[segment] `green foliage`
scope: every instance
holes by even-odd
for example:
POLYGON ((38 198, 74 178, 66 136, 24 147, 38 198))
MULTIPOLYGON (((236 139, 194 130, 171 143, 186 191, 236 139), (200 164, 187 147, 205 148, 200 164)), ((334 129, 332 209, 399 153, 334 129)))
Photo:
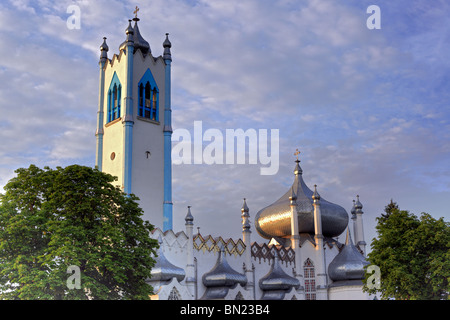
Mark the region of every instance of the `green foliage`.
POLYGON ((32 165, 27 169, 17 169, 17 176, 9 181, 5 188, 5 193, 0 199, 0 298, 5 299, 148 299, 152 291, 152 287, 144 281, 150 277, 151 269, 155 263, 150 254, 156 255, 157 241, 150 238, 149 234, 153 229, 153 225, 141 219, 142 211, 137 204, 135 195, 126 195, 118 188, 113 186, 114 177, 91 168, 75 165, 64 168, 59 167, 54 170, 47 167, 42 169, 32 165), (73 265, 79 267, 81 272, 81 289, 68 289, 67 280, 72 275, 67 273, 67 268, 73 265))
POLYGON ((385 209, 385 213, 377 219, 377 231, 378 237, 372 240, 372 250, 368 255, 369 262, 380 267, 381 275, 381 289, 372 288, 366 290, 371 293, 379 291, 384 299, 392 298, 399 299, 426 300, 449 299, 450 286, 450 225, 441 218, 437 220, 423 212, 420 218, 406 211, 400 210, 396 204, 392 202, 385 209))

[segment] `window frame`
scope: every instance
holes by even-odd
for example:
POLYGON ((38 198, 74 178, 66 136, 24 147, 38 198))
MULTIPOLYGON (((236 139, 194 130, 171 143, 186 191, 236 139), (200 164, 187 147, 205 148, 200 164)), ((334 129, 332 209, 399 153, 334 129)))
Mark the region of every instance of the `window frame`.
POLYGON ((119 79, 115 71, 109 87, 108 93, 107 110, 107 119, 106 123, 109 123, 121 117, 121 95, 122 87, 119 79))
POLYGON ((138 84, 138 116, 152 121, 159 122, 159 90, 157 85, 149 68, 143 75, 138 84))

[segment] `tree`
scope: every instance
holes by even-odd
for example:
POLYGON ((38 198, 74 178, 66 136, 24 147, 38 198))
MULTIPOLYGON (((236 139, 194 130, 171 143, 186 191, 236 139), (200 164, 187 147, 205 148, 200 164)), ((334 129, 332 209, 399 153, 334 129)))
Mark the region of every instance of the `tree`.
POLYGON ((149 299, 153 287, 146 283, 155 262, 151 255, 156 255, 157 241, 150 238, 149 234, 153 229, 153 225, 141 219, 142 211, 137 204, 135 195, 127 195, 112 184, 117 178, 92 168, 75 165, 64 168, 51 169, 46 166, 43 170, 33 165, 26 169, 16 169, 17 176, 11 179, 4 188, 6 193, 0 198, 0 298, 5 299, 149 299), (79 280, 82 288, 78 289, 71 287, 71 281, 78 275, 70 273, 72 266, 80 271, 79 280))
MULTIPOLYGON (((374 238, 372 242, 372 251, 367 255, 370 264, 379 266, 381 274, 381 285, 379 289, 373 287, 365 290, 371 293, 381 292, 382 298, 409 299, 415 300, 448 299, 450 289, 449 285, 450 279, 450 225, 441 218, 437 220, 426 213, 422 213, 420 218, 407 211, 400 210, 396 204, 392 202, 385 209, 386 214, 378 218, 376 227, 378 238, 374 238)), ((370 274, 366 274, 366 285, 370 274)))
POLYGON ((392 198, 390 202, 385 208, 384 213, 381 214, 381 219, 386 219, 390 216, 392 212, 398 210, 399 208, 397 204, 397 203, 394 202, 392 198))

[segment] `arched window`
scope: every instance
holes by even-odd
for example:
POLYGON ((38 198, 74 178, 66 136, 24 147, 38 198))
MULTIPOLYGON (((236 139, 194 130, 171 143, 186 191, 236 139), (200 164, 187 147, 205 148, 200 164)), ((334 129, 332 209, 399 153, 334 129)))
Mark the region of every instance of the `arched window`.
POLYGON ((178 290, 174 287, 171 291, 168 297, 168 300, 181 300, 181 295, 180 295, 178 290))
POLYGON ((159 91, 155 81, 149 69, 148 68, 144 75, 140 81, 138 85, 139 98, 138 100, 139 104, 138 109, 138 116, 149 119, 156 121, 159 121, 159 91))
POLYGON ((306 300, 316 300, 316 291, 315 274, 315 270, 313 262, 308 258, 305 262, 304 265, 304 272, 305 290, 306 300))
POLYGON ((108 92, 108 102, 107 122, 110 122, 114 120, 119 118, 121 115, 121 84, 118 78, 116 73, 114 73, 108 92))

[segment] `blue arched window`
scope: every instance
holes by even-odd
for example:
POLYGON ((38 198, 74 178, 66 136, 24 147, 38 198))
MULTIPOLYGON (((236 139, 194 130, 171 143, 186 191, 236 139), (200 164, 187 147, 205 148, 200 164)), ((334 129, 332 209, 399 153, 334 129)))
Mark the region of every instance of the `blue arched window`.
POLYGON ((138 103, 138 116, 142 117, 156 121, 159 121, 159 90, 157 85, 149 69, 147 70, 141 79, 138 85, 138 92, 139 96, 138 103))
POLYGON ((108 92, 108 103, 107 122, 110 122, 120 117, 121 115, 121 89, 122 87, 116 73, 114 73, 108 92))

